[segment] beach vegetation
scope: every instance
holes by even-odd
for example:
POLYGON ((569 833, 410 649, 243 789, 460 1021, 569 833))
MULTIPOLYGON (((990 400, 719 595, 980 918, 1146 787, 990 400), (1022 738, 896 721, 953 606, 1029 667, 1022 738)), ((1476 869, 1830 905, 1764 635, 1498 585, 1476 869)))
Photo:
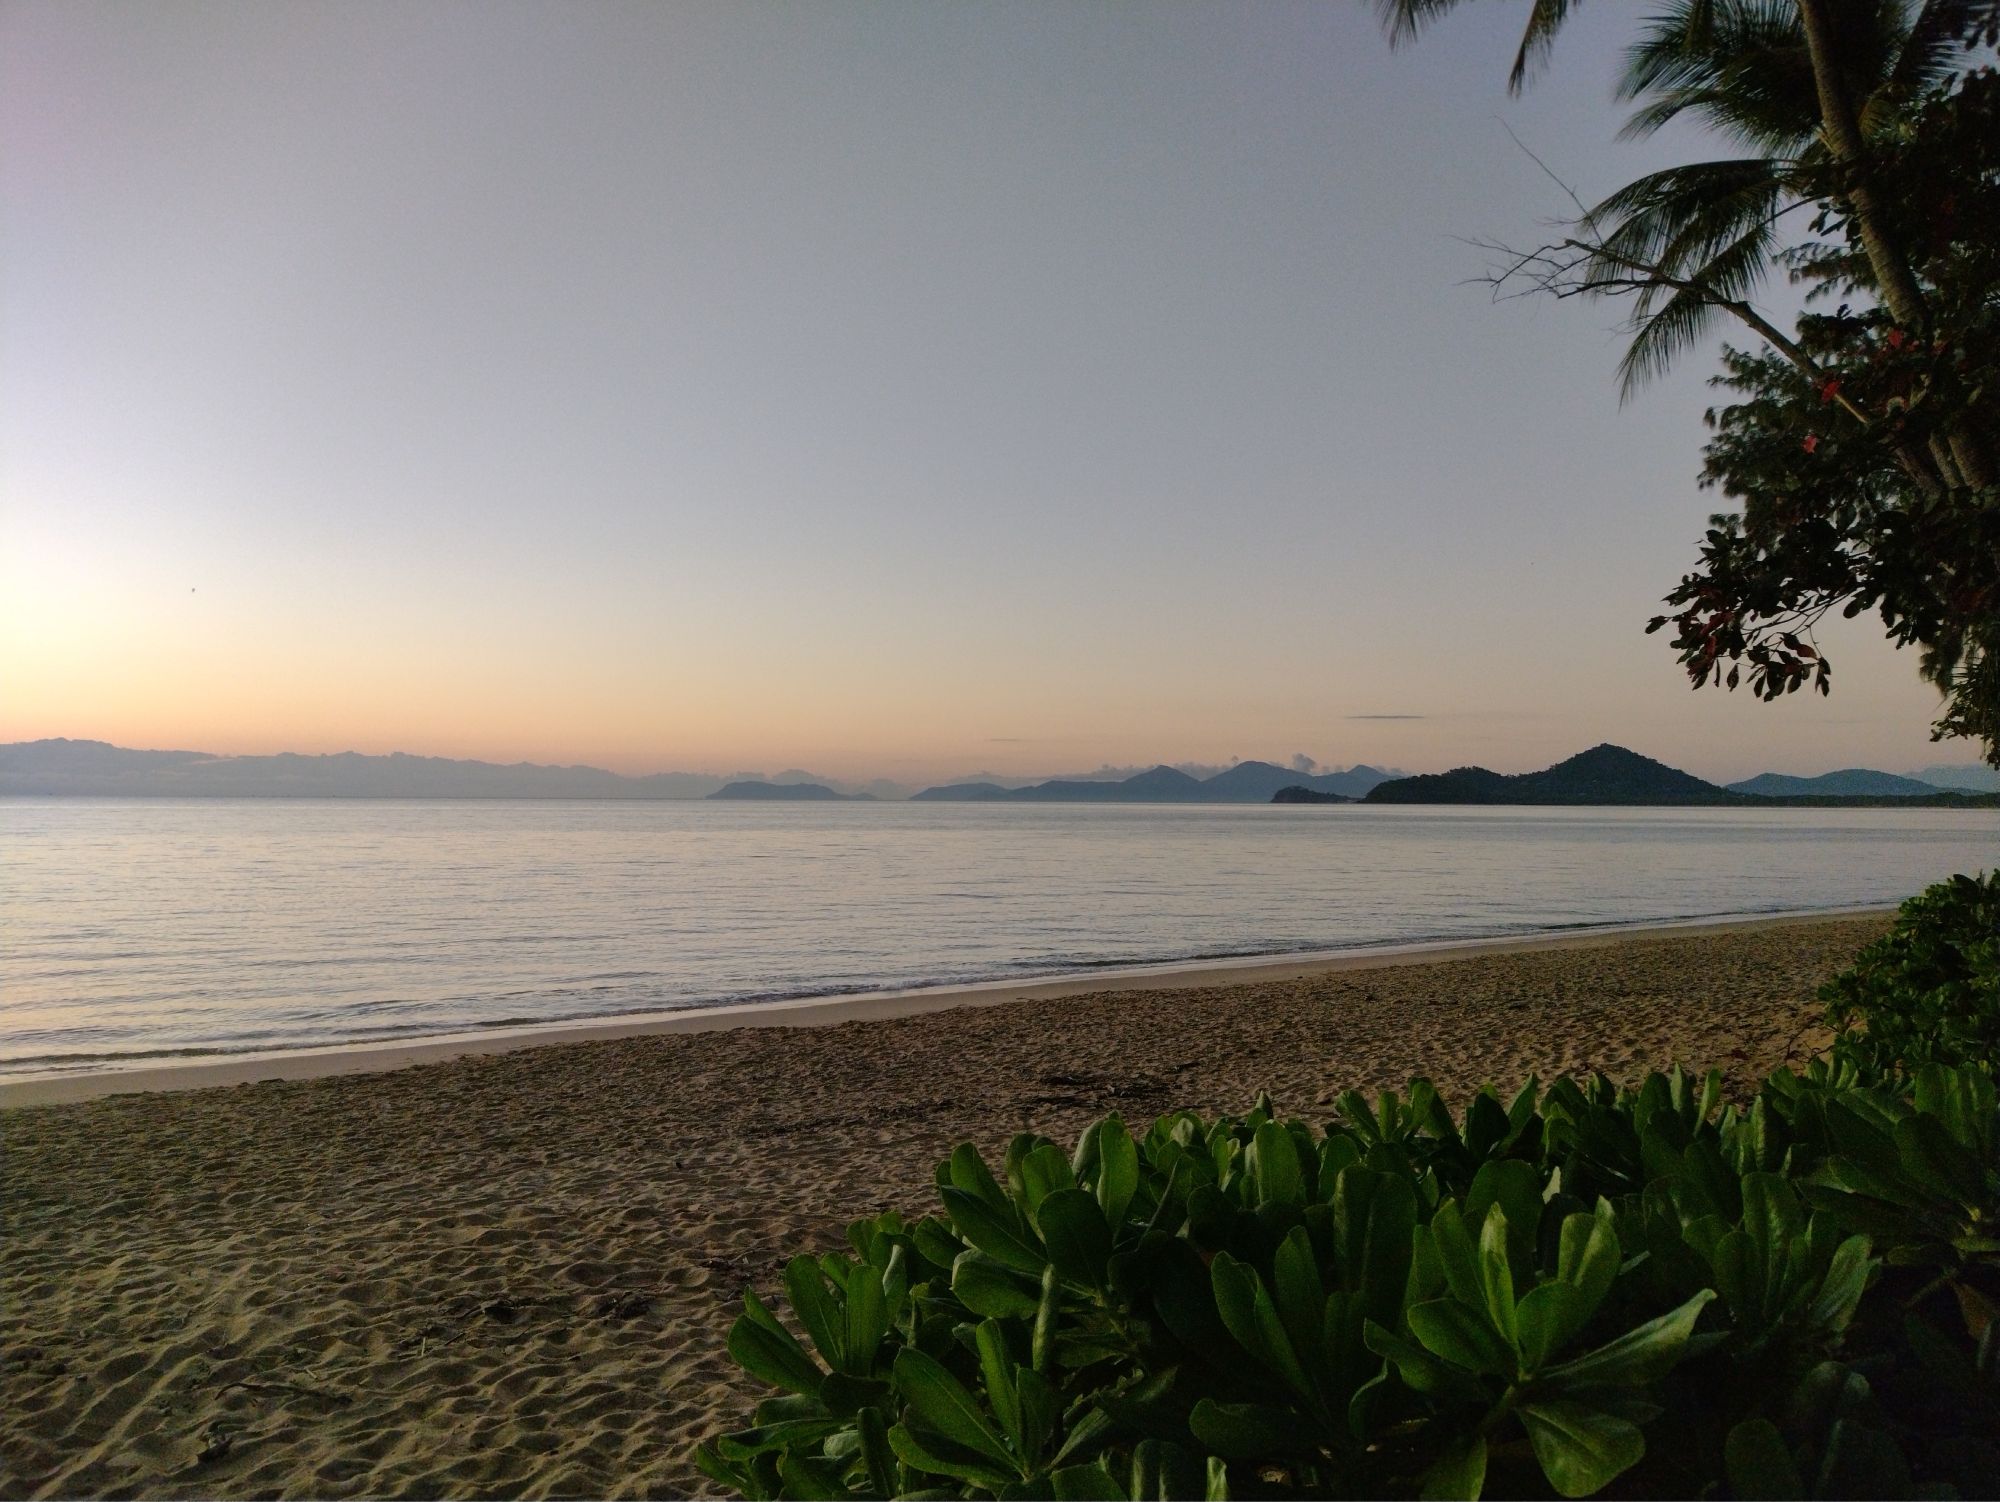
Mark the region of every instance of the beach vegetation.
POLYGON ((1854 966, 1827 984, 1821 994, 1838 1035, 1837 1052, 1865 1068, 1882 1070, 1928 1063, 1990 1063, 2000 1059, 2000 870, 1981 876, 1958 875, 1905 902, 1889 933, 1863 950, 1854 966))
POLYGON ((2000 1490, 2000 1114, 1989 1067, 1935 1063, 1892 1073, 1843 1057, 1770 1076, 1750 1100, 1730 1100, 1720 1074, 1656 1073, 1627 1088, 1600 1077, 1477 1094, 1457 1113, 1424 1080, 1371 1101, 1350 1092, 1322 1127, 1282 1115, 1268 1098, 1240 1118, 1171 1113, 1136 1135, 1115 1115, 1090 1125, 1070 1150, 1034 1133, 1016 1136, 995 1168, 965 1144, 937 1167, 938 1214, 855 1221, 846 1253, 794 1259, 783 1278, 789 1322, 750 1293, 729 1345, 744 1368, 774 1389, 749 1426, 701 1448, 698 1463, 723 1486, 749 1497, 1593 1496, 1989 1496, 2000 1490))

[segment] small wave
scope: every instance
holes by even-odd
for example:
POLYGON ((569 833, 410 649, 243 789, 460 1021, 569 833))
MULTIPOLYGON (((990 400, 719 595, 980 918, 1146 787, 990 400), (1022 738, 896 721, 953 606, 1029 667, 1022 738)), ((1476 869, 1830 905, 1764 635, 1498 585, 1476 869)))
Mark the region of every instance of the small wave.
MULTIPOLYGON (((14 1079, 144 1067, 154 1064, 418 1041, 429 1038, 510 1030, 543 1030, 592 1021, 869 994, 1014 983, 1167 968, 1177 965, 1329 955, 1508 940, 1525 936, 1602 932, 1733 919, 1861 911, 1881 904, 1812 908, 1768 903, 1701 911, 1544 922, 1496 922, 1456 928, 1414 928, 1351 938, 1176 947, 1122 954, 1050 953, 974 963, 921 973, 883 973, 841 980, 724 988, 702 995, 670 995, 609 982, 660 980, 656 971, 616 971, 588 975, 575 985, 516 989, 440 1000, 382 999, 261 1017, 259 1027, 147 1046, 120 1047, 106 1039, 89 1048, 56 1046, 0 1058, 0 1078, 14 1079), (383 1015, 405 1010, 429 1013, 391 1024, 383 1015), (370 1020, 362 1026, 341 1027, 343 1017, 370 1020)), ((61 1032, 51 1029, 44 1034, 52 1046, 61 1032)))

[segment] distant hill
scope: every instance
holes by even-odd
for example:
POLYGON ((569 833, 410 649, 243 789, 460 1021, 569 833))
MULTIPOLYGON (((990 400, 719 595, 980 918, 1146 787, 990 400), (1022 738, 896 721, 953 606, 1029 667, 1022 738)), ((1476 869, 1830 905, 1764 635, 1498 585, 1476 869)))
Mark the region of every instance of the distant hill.
POLYGON ((1909 775, 1939 788, 1988 793, 2000 793, 2000 769, 1977 764, 1950 766, 1944 765, 1922 768, 1909 775))
POLYGON ((1813 777, 1768 773, 1727 785, 1727 791, 1768 797, 1829 796, 1922 797, 1942 791, 1934 784, 1875 770, 1855 768, 1836 771, 1813 777))
POLYGON ((509 798, 590 798, 673 799, 702 797, 720 787, 725 779, 708 774, 672 773, 630 777, 588 766, 509 765, 403 754, 371 755, 350 752, 327 755, 220 756, 204 752, 131 750, 101 742, 57 738, 0 746, 0 794, 127 796, 509 798))
POLYGON ((781 783, 747 780, 732 782, 705 796, 710 800, 777 801, 877 801, 868 794, 843 794, 819 783, 781 783))
POLYGON ((1922 794, 1855 793, 1764 796, 1723 788, 1622 747, 1603 744, 1537 773, 1503 775, 1478 766, 1384 782, 1369 793, 1365 802, 1391 804, 1475 804, 1498 805, 1818 807, 1897 806, 1983 807, 2000 805, 2000 795, 1976 795, 1932 789, 1922 794))
POLYGON ((1269 801, 1276 804, 1343 804, 1358 801, 1345 795, 1321 791, 1298 785, 1290 785, 1277 790, 1269 801))
POLYGON ((952 784, 929 788, 914 795, 914 799, 929 801, 1100 802, 1270 802, 1279 790, 1293 786, 1354 799, 1388 779, 1388 774, 1363 766, 1337 773, 1305 774, 1264 761, 1240 762, 1210 777, 1198 779, 1165 764, 1117 781, 1059 779, 1012 789, 990 782, 952 784))
POLYGON ((1476 766, 1382 783, 1366 796, 1369 803, 1442 803, 1568 805, 1680 805, 1739 801, 1719 787, 1627 749, 1603 743, 1540 772, 1505 776, 1476 766))
POLYGON ((941 785, 923 789, 911 795, 911 801, 1002 801, 1012 799, 1018 790, 1007 788, 991 782, 978 782, 941 785))

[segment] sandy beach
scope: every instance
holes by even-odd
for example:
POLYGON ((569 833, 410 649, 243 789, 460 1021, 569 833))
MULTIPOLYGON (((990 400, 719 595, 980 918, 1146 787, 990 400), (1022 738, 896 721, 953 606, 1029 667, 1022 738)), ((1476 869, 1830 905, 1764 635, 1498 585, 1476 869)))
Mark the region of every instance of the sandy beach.
POLYGON ((1140 1123, 1167 1109, 1240 1110, 1263 1087, 1288 1111, 1315 1117, 1347 1086, 1378 1089, 1426 1074, 1449 1092, 1597 1068, 1621 1077, 1676 1060, 1720 1065, 1745 1082, 1815 1046, 1813 991, 1887 922, 1871 915, 1597 937, 1474 952, 1065 984, 933 1007, 881 1004, 791 1019, 824 1024, 641 1031, 440 1059, 329 1060, 302 1078, 263 1078, 54 1104, 8 1104, 0 1169, 0 1493, 9 1496, 666 1496, 704 1489, 688 1453, 698 1440, 741 1421, 753 1395, 722 1349, 744 1283, 769 1288, 789 1254, 834 1240, 847 1218, 884 1209, 928 1210, 932 1165, 962 1139, 994 1151, 1024 1128, 1066 1139, 1104 1110, 1140 1123))

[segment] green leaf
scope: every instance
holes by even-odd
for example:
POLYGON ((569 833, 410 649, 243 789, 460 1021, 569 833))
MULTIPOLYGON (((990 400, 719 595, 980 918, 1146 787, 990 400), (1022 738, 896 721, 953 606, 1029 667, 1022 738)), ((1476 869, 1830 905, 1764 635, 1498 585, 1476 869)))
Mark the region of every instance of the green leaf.
POLYGON ((1038 1221, 1047 1247, 1048 1259, 1064 1279, 1091 1287, 1103 1289, 1112 1248, 1112 1235, 1097 1201, 1086 1191, 1070 1188, 1051 1191, 1041 1202, 1038 1221))
POLYGON ((1210 1456, 1207 1461, 1207 1483, 1204 1502, 1230 1502, 1227 1465, 1220 1457, 1210 1456))
POLYGON ((956 1188, 945 1188, 939 1191, 944 1204, 960 1234, 970 1243, 1010 1268, 1038 1277, 1047 1259, 1024 1238, 1011 1211, 997 1212, 981 1196, 956 1188))
POLYGON ((1333 1182, 1332 1204, 1337 1267, 1343 1289, 1361 1294, 1368 1315, 1385 1323, 1399 1321, 1405 1285, 1409 1278, 1418 1214, 1415 1191, 1407 1179, 1354 1164, 1342 1169, 1333 1182))
POLYGON ((842 1370, 854 1376, 866 1376, 872 1373, 880 1347, 889 1330, 888 1310, 880 1272, 865 1261, 855 1266, 849 1275, 846 1292, 842 1370))
POLYGON ((1481 1375, 1511 1374, 1515 1366, 1514 1354, 1483 1311, 1450 1297, 1413 1305, 1406 1313, 1411 1332, 1428 1351, 1452 1364, 1481 1375))
POLYGON ((1040 1295, 1037 1305, 1031 1340, 1031 1366, 1037 1373, 1048 1374, 1054 1367, 1056 1338, 1061 1307, 1060 1277, 1052 1264, 1043 1269, 1040 1295))
POLYGON ((1582 1356, 1546 1371, 1544 1376, 1572 1385, 1641 1385, 1663 1376, 1679 1359, 1703 1308, 1716 1296, 1714 1290, 1703 1288, 1675 1309, 1582 1356))
POLYGON ((1105 1219, 1116 1237, 1137 1190, 1140 1176, 1137 1148, 1121 1118, 1115 1114, 1108 1117, 1100 1124, 1098 1133, 1099 1173, 1096 1185, 1096 1195, 1105 1219))
POLYGON ((1428 1502, 1477 1502, 1483 1491, 1487 1461, 1487 1444, 1483 1435, 1475 1434, 1448 1447, 1423 1477, 1420 1496, 1428 1502))
POLYGON ((811 1256, 798 1256, 790 1260, 785 1269, 784 1280, 787 1298, 793 1312, 827 1364, 837 1370, 844 1369, 845 1335, 844 1312, 836 1308, 833 1298, 829 1295, 819 1262, 811 1256))
POLYGON ((1312 1386, 1286 1334, 1273 1302, 1256 1270, 1225 1252, 1217 1254, 1210 1269, 1216 1307, 1224 1324, 1236 1341, 1302 1395, 1310 1395, 1312 1386))
POLYGON ((1068 1433, 1052 1462, 1058 1466, 1076 1456, 1088 1456, 1100 1449, 1116 1433, 1117 1423, 1100 1407, 1091 1407, 1069 1425, 1068 1433))
POLYGON ((941 1269, 950 1269, 964 1246, 940 1218, 926 1215, 912 1230, 911 1237, 918 1253, 924 1260, 941 1269))
POLYGON ((1002 1437, 987 1419, 974 1398, 954 1376, 936 1360, 908 1346, 897 1354, 893 1367, 895 1385, 915 1416, 948 1440, 991 1459, 1010 1470, 1017 1469, 1014 1458, 1002 1437))
POLYGON ((759 1425, 720 1436, 715 1443, 717 1451, 728 1460, 741 1461, 758 1454, 803 1444, 815 1444, 844 1427, 844 1421, 831 1415, 815 1418, 804 1418, 759 1425))
POLYGON ((881 1498, 893 1497, 898 1491, 894 1453, 889 1444, 886 1421, 880 1408, 868 1407, 860 1410, 857 1420, 860 1453, 870 1492, 881 1498))
POLYGON ((1205 1397, 1196 1403, 1189 1416, 1190 1431, 1212 1452, 1220 1456, 1254 1462, 1298 1453, 1311 1442, 1302 1432, 1296 1415, 1289 1410, 1249 1403, 1221 1403, 1205 1397))
POLYGON ((1031 1367, 1014 1367, 1013 1375, 1021 1417, 1018 1451, 1025 1468, 1033 1468, 1054 1431, 1062 1408, 1063 1399, 1054 1386, 1031 1367))
POLYGON ((1595 1313, 1617 1277, 1622 1257, 1608 1202, 1603 1202, 1597 1214, 1574 1213, 1563 1220, 1559 1243, 1558 1277, 1577 1288, 1582 1298, 1584 1319, 1595 1313))
POLYGON ((711 1444, 701 1444, 693 1452, 694 1463, 705 1475, 718 1482, 729 1495, 752 1497, 760 1495, 759 1489, 754 1486, 752 1475, 748 1468, 728 1461, 711 1444))
POLYGON ((1440 1391, 1452 1383, 1453 1375, 1446 1366, 1422 1347, 1405 1340, 1372 1319, 1363 1322, 1364 1342, 1368 1349, 1392 1363, 1405 1385, 1418 1392, 1429 1393, 1440 1391))
POLYGON ((1591 1302, 1582 1290, 1568 1282, 1557 1280, 1544 1283, 1531 1290, 1519 1303, 1517 1311, 1518 1340, 1524 1372, 1532 1374, 1539 1371, 1572 1340, 1588 1321, 1591 1302))
POLYGON ((1181 1444, 1148 1437, 1133 1447, 1129 1495, 1136 1502, 1175 1502, 1204 1496, 1206 1479, 1202 1458, 1181 1444))
POLYGON ((1627 1420, 1574 1402, 1539 1401, 1519 1404, 1516 1411, 1528 1433, 1537 1458, 1552 1486, 1564 1497, 1579 1498, 1597 1492, 1644 1456, 1645 1446, 1641 1430, 1627 1420))
POLYGON ((1439 1205, 1424 1228, 1451 1293, 1462 1302, 1477 1307, 1484 1307, 1485 1294, 1477 1247, 1470 1227, 1456 1202, 1447 1199, 1439 1205))
POLYGON ((1294 1227, 1277 1249, 1273 1267, 1273 1299, 1283 1331, 1302 1364, 1322 1383, 1330 1376, 1325 1338, 1326 1298, 1309 1235, 1304 1227, 1294 1227))
POLYGON ((1257 1127, 1250 1153, 1250 1171, 1258 1205, 1297 1205, 1303 1198, 1302 1175, 1296 1145, 1289 1131, 1279 1123, 1267 1121, 1257 1127))
POLYGON ((952 1153, 945 1170, 951 1186, 980 1200, 996 1214, 1011 1216, 1012 1210, 1005 1193, 994 1179, 975 1147, 968 1143, 962 1143, 952 1153))
POLYGON ((1515 1291, 1509 1252, 1509 1225, 1504 1207, 1496 1203, 1488 1209, 1481 1229, 1479 1253, 1481 1278, 1486 1309, 1496 1330, 1512 1345, 1518 1346, 1515 1291))
POLYGON ((1753 1418, 1736 1424, 1727 1434, 1724 1453, 1726 1474, 1731 1491, 1743 1502, 1803 1502, 1809 1493, 1778 1428, 1767 1419, 1753 1418))
POLYGON ((834 1468, 823 1460, 788 1451, 778 1455, 777 1466, 786 1497, 802 1499, 806 1502, 833 1502, 848 1495, 834 1468))
POLYGON ((975 1328, 974 1337, 988 1402, 1007 1437, 1011 1440, 1013 1456, 1026 1458, 1022 1409, 1015 1383, 1014 1365, 1006 1350, 1004 1332, 997 1321, 988 1318, 975 1328))
POLYGON ((1100 1461, 1057 1469, 1048 1478, 1052 1496, 1059 1502, 1127 1502, 1127 1493, 1100 1461))
POLYGON ((1960 1205, 1977 1205, 1985 1199, 1985 1172, 1978 1157, 1955 1139, 1938 1117, 1918 1114, 1906 1118, 1894 1128, 1894 1140, 1905 1173, 1939 1198, 1960 1205))
POLYGON ((1080 1135, 1070 1161, 1070 1169, 1073 1183, 1084 1183, 1097 1168, 1100 1160, 1100 1146, 1101 1122, 1092 1122, 1080 1135))
POLYGON ((999 1318, 1032 1318, 1039 1307, 1039 1291, 1033 1281, 982 1251, 968 1248, 952 1265, 951 1291, 967 1309, 976 1315, 999 1318))
POLYGON ((752 1308, 765 1316, 762 1320, 747 1312, 734 1323, 726 1345, 731 1355, 745 1370, 771 1385, 804 1395, 815 1394, 825 1374, 793 1337, 772 1319, 753 1293, 746 1293, 746 1310, 752 1308))
POLYGON ((1493 1206, 1498 1205, 1507 1218, 1509 1259, 1524 1269, 1532 1265, 1543 1206, 1541 1177, 1533 1164, 1514 1159, 1488 1161, 1480 1167, 1465 1198, 1463 1212, 1468 1229, 1484 1226, 1493 1206))
POLYGON ((1857 1235, 1845 1239, 1836 1249, 1809 1312, 1809 1319, 1815 1327, 1829 1334, 1843 1332, 1854 1316, 1876 1263, 1871 1257, 1868 1237, 1857 1235))
POLYGON ((903 1464, 915 1470, 958 1478, 996 1493, 1018 1480, 1018 1474, 1011 1469, 1001 1469, 975 1455, 946 1453, 944 1449, 921 1438, 905 1424, 898 1424, 887 1430, 891 1450, 903 1464))
POLYGON ((1049 1194, 1073 1188, 1075 1183, 1069 1160, 1053 1143, 1043 1143, 1028 1154, 1021 1164, 1023 1184, 1023 1202, 1031 1219, 1038 1219, 1041 1204, 1049 1194))

